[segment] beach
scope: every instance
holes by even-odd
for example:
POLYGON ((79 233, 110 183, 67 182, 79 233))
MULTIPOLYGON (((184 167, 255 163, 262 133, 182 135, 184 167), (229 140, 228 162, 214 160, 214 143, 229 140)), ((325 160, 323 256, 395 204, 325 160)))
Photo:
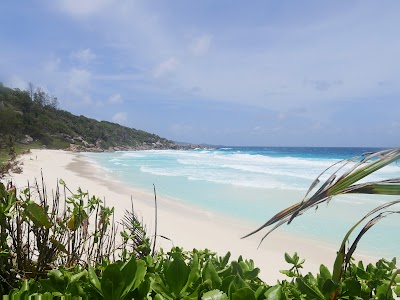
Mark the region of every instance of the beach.
MULTIPOLYGON (((240 254, 245 259, 253 259, 256 267, 261 269, 260 278, 271 284, 275 284, 277 280, 285 278, 279 271, 291 267, 284 261, 284 252, 291 254, 297 252, 301 258, 305 258, 304 272, 318 272, 320 264, 324 264, 331 270, 339 245, 332 245, 316 240, 301 238, 293 234, 277 231, 273 233, 258 247, 263 233, 244 239, 240 238, 257 228, 256 224, 228 217, 161 195, 157 195, 158 211, 158 219, 157 234, 171 240, 157 237, 157 247, 167 251, 173 246, 179 246, 187 250, 208 248, 223 257, 229 250, 232 254, 231 259, 236 260, 240 254)), ((121 220, 126 210, 131 210, 131 198, 135 212, 143 221, 149 235, 153 235, 155 230, 154 219, 155 212, 154 205, 154 194, 142 190, 138 188, 133 188, 115 179, 113 174, 95 164, 85 156, 81 154, 59 150, 31 150, 31 153, 17 157, 23 164, 23 172, 19 174, 11 174, 11 178, 18 189, 23 189, 28 183, 32 185, 36 179, 40 182, 42 172, 49 195, 55 189, 59 179, 63 180, 71 191, 75 191, 79 188, 105 200, 107 206, 115 207, 115 221, 121 220)), ((355 259, 361 259, 365 262, 375 261, 374 257, 358 255, 355 259)))

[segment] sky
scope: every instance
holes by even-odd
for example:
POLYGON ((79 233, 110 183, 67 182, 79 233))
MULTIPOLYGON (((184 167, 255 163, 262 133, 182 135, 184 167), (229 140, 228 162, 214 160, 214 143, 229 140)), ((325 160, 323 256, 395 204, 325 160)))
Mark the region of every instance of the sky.
POLYGON ((0 1, 0 82, 7 86, 26 90, 29 82, 58 98, 61 108, 76 114, 113 122, 154 133, 174 141, 223 145, 252 146, 351 146, 400 147, 400 1, 351 1, 287 1, 169 0, 148 1, 122 0, 35 0, 31 1, 0 1))

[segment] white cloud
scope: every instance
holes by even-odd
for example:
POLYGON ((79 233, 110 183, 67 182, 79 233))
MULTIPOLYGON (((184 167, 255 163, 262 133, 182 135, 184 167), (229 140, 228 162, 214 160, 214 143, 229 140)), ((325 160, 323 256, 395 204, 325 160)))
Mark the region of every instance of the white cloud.
POLYGON ((19 76, 17 75, 13 75, 5 81, 5 85, 10 87, 13 88, 18 88, 22 90, 24 90, 27 88, 28 84, 28 82, 19 76))
POLYGON ((115 104, 122 104, 123 102, 123 100, 120 94, 115 94, 111 95, 108 99, 108 103, 115 104))
POLYGON ((54 72, 58 69, 61 62, 61 59, 57 57, 53 57, 44 63, 44 67, 45 71, 50 73, 54 72))
POLYGON ((391 125, 391 127, 396 128, 400 128, 400 122, 396 121, 393 121, 391 125))
POLYGON ((59 9, 62 11, 75 17, 89 17, 97 14, 103 11, 110 5, 112 5, 112 0, 83 0, 85 1, 79 0, 63 0, 58 2, 59 9))
POLYGON ((97 57, 96 56, 93 52, 92 52, 90 48, 86 48, 72 53, 71 55, 71 59, 72 58, 83 64, 88 64, 97 57))
POLYGON ((126 112, 118 112, 114 114, 112 118, 112 121, 116 123, 123 124, 127 121, 128 116, 126 112))
POLYGON ((154 77, 158 78, 161 77, 166 74, 170 73, 176 69, 179 64, 179 61, 174 57, 172 57, 164 61, 158 65, 154 72, 154 77))
POLYGON ((103 108, 105 104, 103 103, 105 102, 100 101, 96 101, 94 104, 96 108, 103 108))
POLYGON ((90 86, 91 82, 91 73, 88 71, 84 69, 72 69, 69 74, 69 79, 68 86, 73 93, 81 96, 86 95, 89 91, 90 86))
POLYGON ((212 39, 212 35, 206 34, 204 35, 203 35, 194 39, 191 44, 189 48, 190 52, 194 55, 196 56, 200 56, 205 55, 208 51, 211 45, 212 39))
POLYGON ((83 95, 82 98, 82 103, 85 105, 89 105, 93 104, 92 98, 88 95, 83 95))

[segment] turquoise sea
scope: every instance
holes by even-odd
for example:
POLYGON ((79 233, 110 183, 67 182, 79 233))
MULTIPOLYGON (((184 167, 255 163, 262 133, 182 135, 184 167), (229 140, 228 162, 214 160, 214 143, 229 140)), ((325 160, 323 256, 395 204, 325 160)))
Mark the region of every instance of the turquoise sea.
MULTIPOLYGON (((279 211, 301 200, 315 178, 328 167, 339 160, 352 157, 365 152, 381 150, 374 148, 331 148, 283 147, 224 147, 219 149, 205 150, 201 149, 184 151, 170 150, 160 150, 102 153, 84 153, 87 157, 111 173, 113 178, 133 187, 152 192, 154 182, 158 195, 168 196, 182 202, 197 206, 201 208, 253 223, 255 228, 262 224, 279 211)), ((284 225, 271 234, 278 234, 281 230, 330 243, 338 247, 347 230, 364 215, 378 205, 398 198, 391 196, 378 196, 348 195, 333 198, 329 205, 323 204, 315 211, 309 211, 293 221, 291 225, 284 225)), ((383 220, 366 234, 359 244, 358 252, 388 257, 399 256, 400 242, 400 214, 395 214, 383 220)), ((400 177, 400 163, 394 163, 368 178, 374 180, 400 177)))

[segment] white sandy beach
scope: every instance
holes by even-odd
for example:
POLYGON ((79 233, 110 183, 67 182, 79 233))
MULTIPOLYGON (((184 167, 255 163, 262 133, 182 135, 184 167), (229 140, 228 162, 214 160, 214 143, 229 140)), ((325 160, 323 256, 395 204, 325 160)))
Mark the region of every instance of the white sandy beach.
MULTIPOLYGON (((212 212, 205 211, 178 201, 157 195, 158 205, 158 234, 165 236, 172 240, 174 245, 182 247, 186 250, 207 248, 223 256, 228 251, 232 251, 232 259, 237 259, 240 254, 246 259, 253 259, 256 266, 261 269, 261 278, 271 284, 285 277, 278 271, 289 266, 284 260, 284 252, 291 254, 297 251, 299 256, 306 259, 304 272, 318 272, 321 262, 331 269, 333 264, 338 245, 332 246, 286 234, 278 230, 265 240, 261 247, 257 249, 262 233, 243 240, 239 238, 255 229, 254 224, 247 224, 239 220, 229 219, 212 212)), ((113 180, 112 174, 92 163, 81 154, 57 150, 32 150, 31 153, 18 157, 23 163, 23 174, 10 174, 18 189, 26 186, 28 181, 32 184, 36 178, 40 179, 42 170, 48 193, 55 189, 58 179, 62 178, 73 192, 80 188, 84 191, 89 191, 91 195, 95 195, 106 200, 107 206, 114 206, 116 211, 116 220, 120 220, 124 213, 125 209, 130 210, 132 196, 135 212, 142 217, 150 235, 154 233, 154 194, 132 188, 113 180)), ((159 238, 157 245, 167 250, 173 245, 170 241, 159 238)), ((369 257, 356 257, 365 261, 374 260, 369 257)))

